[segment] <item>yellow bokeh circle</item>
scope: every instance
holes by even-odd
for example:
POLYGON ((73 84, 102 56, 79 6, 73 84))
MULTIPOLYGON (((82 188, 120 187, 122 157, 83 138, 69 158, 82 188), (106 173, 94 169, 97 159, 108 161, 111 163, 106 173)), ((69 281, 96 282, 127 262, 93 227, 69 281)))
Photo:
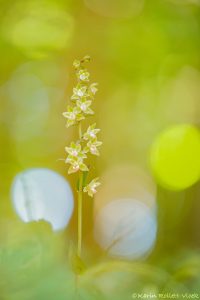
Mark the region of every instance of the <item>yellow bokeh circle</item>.
POLYGON ((194 126, 189 124, 181 124, 169 128, 160 134, 154 142, 151 149, 150 158, 151 167, 155 177, 159 184, 160 184, 166 188, 174 190, 179 190, 184 189, 189 187, 195 183, 200 179, 200 133, 198 129, 194 126))

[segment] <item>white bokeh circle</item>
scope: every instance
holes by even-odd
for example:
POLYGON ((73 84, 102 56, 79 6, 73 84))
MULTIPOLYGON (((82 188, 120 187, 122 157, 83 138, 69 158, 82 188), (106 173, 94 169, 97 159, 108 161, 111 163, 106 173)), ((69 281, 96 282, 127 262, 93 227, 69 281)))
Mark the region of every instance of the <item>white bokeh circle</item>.
POLYGON ((157 227, 156 212, 143 203, 135 199, 128 198, 126 199, 117 199, 110 202, 101 209, 96 216, 94 222, 94 235, 95 239, 102 249, 112 256, 127 259, 139 259, 149 254, 153 247, 156 240, 157 227))
POLYGON ((74 206, 73 198, 73 194, 71 188, 69 184, 64 177, 53 171, 49 169, 41 168, 32 168, 20 173, 15 177, 12 185, 11 194, 13 205, 18 216, 25 222, 44 220, 50 223, 54 231, 63 230, 68 224, 72 215, 74 206))

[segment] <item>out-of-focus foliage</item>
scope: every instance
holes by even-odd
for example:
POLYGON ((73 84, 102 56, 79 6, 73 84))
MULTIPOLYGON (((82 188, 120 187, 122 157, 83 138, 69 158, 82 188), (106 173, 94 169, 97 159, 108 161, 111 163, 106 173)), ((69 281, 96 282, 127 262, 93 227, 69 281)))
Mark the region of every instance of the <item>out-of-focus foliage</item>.
POLYGON ((112 261, 104 260, 92 267, 86 269, 77 277, 72 268, 72 259, 65 254, 69 251, 70 245, 66 238, 64 239, 62 234, 55 236, 52 232, 49 226, 42 222, 37 224, 23 226, 17 222, 12 223, 7 220, 2 220, 1 225, 4 229, 0 236, 1 241, 0 254, 0 270, 1 278, 0 283, 1 299, 56 299, 61 300, 66 298, 75 299, 79 293, 80 299, 109 299, 114 296, 117 299, 130 299, 131 295, 135 293, 159 293, 163 292, 178 293, 186 293, 193 289, 196 293, 200 292, 199 287, 200 257, 198 253, 185 251, 176 255, 172 258, 163 259, 157 265, 141 262, 136 262, 112 261))

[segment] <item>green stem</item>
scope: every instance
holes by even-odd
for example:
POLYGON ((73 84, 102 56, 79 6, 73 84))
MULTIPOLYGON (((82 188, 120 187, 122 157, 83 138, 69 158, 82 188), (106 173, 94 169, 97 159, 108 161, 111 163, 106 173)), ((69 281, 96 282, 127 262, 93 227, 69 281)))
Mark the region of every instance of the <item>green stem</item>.
POLYGON ((82 131, 81 122, 79 122, 79 129, 78 127, 79 133, 79 138, 81 141, 82 135, 82 131))
MULTIPOLYGON (((83 189, 83 173, 84 172, 80 171, 79 176, 79 181, 78 198, 78 240, 77 253, 79 257, 81 257, 82 243, 82 207, 83 189)), ((79 137, 80 141, 82 137, 82 133, 81 122, 79 122, 79 137)))
POLYGON ((80 172, 79 179, 79 183, 78 200, 78 246, 77 253, 79 257, 81 257, 82 241, 82 199, 83 197, 82 193, 83 183, 83 174, 84 173, 80 172))

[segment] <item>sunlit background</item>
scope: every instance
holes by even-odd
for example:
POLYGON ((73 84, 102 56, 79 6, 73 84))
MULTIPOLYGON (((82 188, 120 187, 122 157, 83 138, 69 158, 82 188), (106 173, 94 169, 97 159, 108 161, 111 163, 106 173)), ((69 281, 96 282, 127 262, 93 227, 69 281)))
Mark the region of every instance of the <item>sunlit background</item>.
POLYGON ((200 0, 16 0, 10 1, 0 0, 0 211, 0 300, 132 299, 136 293, 150 294, 169 293, 200 293, 200 131, 200 0), (94 104, 95 116, 91 118, 101 130, 100 139, 103 143, 100 157, 91 161, 93 175, 99 176, 102 184, 94 199, 84 196, 83 226, 83 261, 78 261, 74 255, 77 239, 77 212, 76 175, 69 176, 63 160, 66 156, 64 149, 71 141, 77 138, 77 130, 74 126, 67 130, 62 114, 66 109, 76 80, 72 64, 74 59, 80 59, 85 55, 91 55, 91 61, 88 65, 92 81, 99 83, 99 90, 94 104), (78 289, 76 282, 76 273, 81 273, 78 289))

